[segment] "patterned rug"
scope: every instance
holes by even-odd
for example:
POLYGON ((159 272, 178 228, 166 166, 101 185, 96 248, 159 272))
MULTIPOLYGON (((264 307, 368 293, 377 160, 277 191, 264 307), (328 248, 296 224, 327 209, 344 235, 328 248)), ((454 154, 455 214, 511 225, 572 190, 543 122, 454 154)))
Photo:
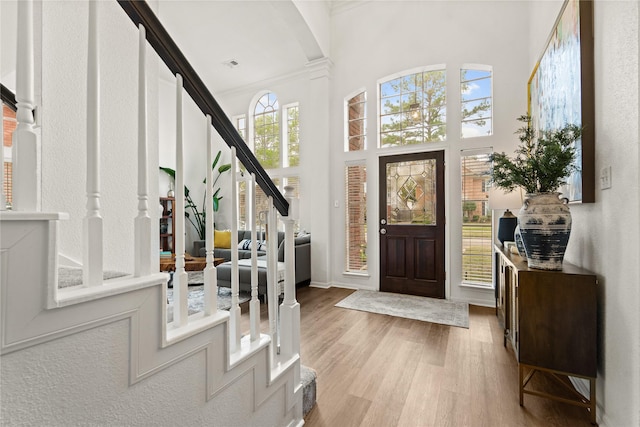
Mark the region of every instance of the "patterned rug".
MULTIPOLYGON (((190 285, 188 288, 188 301, 189 313, 190 315, 203 310, 204 302, 204 285, 190 285)), ((229 310, 231 306, 231 289, 222 287, 224 288, 218 288, 217 301, 218 310, 229 310)), ((239 295, 239 303, 241 304, 250 300, 250 293, 240 292, 239 295)), ((170 306, 173 307, 173 289, 169 288, 167 291, 167 298, 170 306)))
POLYGON ((338 307, 388 315, 441 324, 465 328, 469 328, 468 303, 455 302, 438 299, 376 291, 358 290, 335 305, 338 307))

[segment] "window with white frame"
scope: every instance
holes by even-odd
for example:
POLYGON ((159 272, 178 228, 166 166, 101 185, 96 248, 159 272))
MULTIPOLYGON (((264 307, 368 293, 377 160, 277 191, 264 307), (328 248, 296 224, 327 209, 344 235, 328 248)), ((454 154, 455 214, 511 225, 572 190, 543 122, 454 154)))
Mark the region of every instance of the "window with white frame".
POLYGON ((253 136, 254 154, 264 169, 272 169, 281 167, 281 152, 280 111, 277 97, 274 93, 268 92, 261 97, 257 102, 254 108, 253 117, 253 136))
MULTIPOLYGON (((253 125, 246 129, 246 117, 238 116, 234 123, 240 134, 248 140, 252 140, 254 154, 280 191, 284 194, 284 187, 288 185, 293 186, 295 195, 299 197, 300 180, 296 173, 300 162, 300 142, 299 109, 298 103, 293 103, 280 107, 277 96, 272 92, 267 92, 260 97, 253 108, 253 115, 250 120, 253 125)), ((247 229, 248 214, 247 207, 247 188, 249 177, 242 173, 238 180, 238 229, 247 229)), ((256 186, 256 214, 267 211, 268 201, 266 195, 260 188, 256 186)))
POLYGON ((444 65, 425 68, 420 71, 384 81, 379 84, 379 119, 380 147, 391 147, 442 141, 446 140, 446 73, 444 65))
POLYGON ((366 92, 363 91, 352 97, 346 101, 346 125, 347 135, 345 143, 345 151, 360 151, 366 149, 366 92))
POLYGON ((492 228, 491 211, 488 206, 488 201, 491 175, 490 150, 464 150, 461 154, 461 190, 462 226, 462 282, 468 284, 491 287, 492 283, 492 228))
POLYGON ((345 258, 345 270, 348 272, 361 272, 367 270, 367 213, 366 209, 367 187, 366 167, 363 162, 356 164, 348 164, 345 168, 346 221, 345 234, 346 247, 345 258))
POLYGON ((290 167, 299 166, 300 147, 299 146, 299 112, 298 103, 285 106, 286 117, 285 136, 284 141, 285 141, 283 161, 283 167, 290 167))
POLYGON ((461 114, 461 138, 466 138, 482 136, 487 136, 492 134, 492 68, 488 66, 478 65, 470 65, 460 70, 461 114))

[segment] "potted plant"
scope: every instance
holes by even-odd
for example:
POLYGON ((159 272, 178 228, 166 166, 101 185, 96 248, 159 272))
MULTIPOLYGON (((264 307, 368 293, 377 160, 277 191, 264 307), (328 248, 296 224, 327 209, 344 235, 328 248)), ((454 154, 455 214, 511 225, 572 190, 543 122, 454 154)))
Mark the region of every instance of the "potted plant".
POLYGON ((516 132, 521 142, 512 158, 503 153, 493 153, 490 158, 493 163, 493 184, 509 193, 521 186, 526 193, 523 205, 518 215, 518 224, 529 267, 550 270, 560 270, 571 230, 571 217, 567 199, 560 199, 558 189, 577 168, 575 164, 576 151, 575 142, 582 136, 582 128, 573 124, 568 124, 559 129, 541 132, 536 132, 532 125, 531 116, 523 115, 517 120, 525 124, 516 132))
MULTIPOLYGON (((206 233, 206 213, 205 204, 206 200, 204 195, 201 209, 196 205, 191 196, 189 188, 185 185, 184 187, 185 201, 185 216, 194 227, 200 241, 204 241, 206 233), (192 212, 187 212, 188 208, 192 212)), ((213 195, 213 209, 216 213, 219 209, 220 200, 224 197, 219 196, 220 187, 215 188, 216 184, 223 173, 228 172, 231 168, 231 164, 221 164, 217 169, 217 175, 213 183, 214 192, 213 195)), ((159 168, 175 180, 175 170, 167 167, 161 167, 159 168)), ((221 151, 218 151, 217 155, 212 165, 212 170, 215 170, 221 156, 221 151)), ((193 246, 196 247, 196 251, 193 255, 198 256, 196 241, 193 246)), ((202 182, 206 184, 206 178, 202 182)))

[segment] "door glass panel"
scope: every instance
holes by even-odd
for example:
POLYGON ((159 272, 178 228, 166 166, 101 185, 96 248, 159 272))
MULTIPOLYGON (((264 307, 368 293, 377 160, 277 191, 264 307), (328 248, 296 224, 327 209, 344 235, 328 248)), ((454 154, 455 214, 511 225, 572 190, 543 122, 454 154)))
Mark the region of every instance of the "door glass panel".
POLYGON ((386 167, 387 187, 387 220, 388 224, 405 225, 436 225, 436 159, 431 159, 389 163, 386 167))

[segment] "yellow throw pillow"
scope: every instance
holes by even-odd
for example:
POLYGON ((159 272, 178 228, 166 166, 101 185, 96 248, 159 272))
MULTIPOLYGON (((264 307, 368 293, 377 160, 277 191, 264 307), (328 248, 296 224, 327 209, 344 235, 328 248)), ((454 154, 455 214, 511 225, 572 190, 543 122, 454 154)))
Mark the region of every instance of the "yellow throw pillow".
POLYGON ((222 231, 214 230, 214 248, 223 248, 227 249, 231 248, 231 230, 226 230, 222 231))

